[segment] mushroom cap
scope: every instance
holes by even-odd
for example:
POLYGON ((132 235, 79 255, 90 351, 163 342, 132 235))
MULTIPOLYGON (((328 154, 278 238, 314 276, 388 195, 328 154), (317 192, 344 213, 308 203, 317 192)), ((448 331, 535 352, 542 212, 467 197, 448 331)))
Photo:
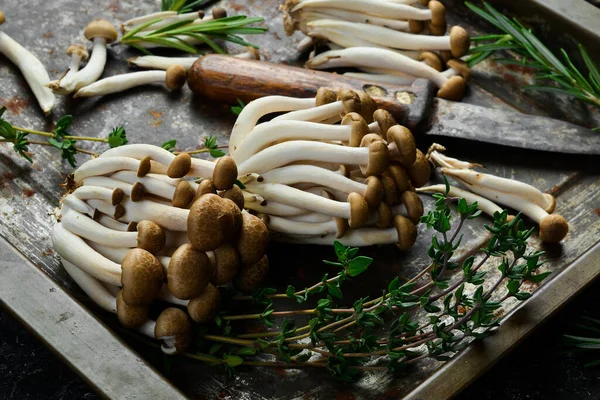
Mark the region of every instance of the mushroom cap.
POLYGON ((116 220, 118 220, 125 215, 126 210, 125 209, 121 204, 118 204, 114 206, 115 208, 114 215, 113 213, 113 218, 116 220))
POLYGON ((430 35, 435 36, 443 36, 446 32, 447 26, 446 24, 440 25, 436 25, 431 23, 431 21, 427 21, 426 24, 427 27, 430 35))
POLYGON ((410 176, 406 169, 400 165, 396 164, 391 164, 385 172, 392 178, 396 188, 398 195, 400 195, 406 191, 411 190, 410 176))
POLYGON ((424 6, 427 6, 430 0, 419 0, 419 3, 424 6))
POLYGON ((385 135, 388 132, 389 128, 397 124, 396 120, 394 118, 389 111, 383 109, 379 109, 374 112, 373 116, 374 120, 378 123, 380 130, 381 135, 385 135))
POLYGON ((118 33, 116 29, 112 23, 105 19, 95 19, 88 24, 84 31, 84 35, 88 40, 92 40, 98 37, 106 39, 106 43, 111 43, 115 41, 118 37, 118 33))
POLYGON ((373 116, 374 112, 378 109, 376 104, 372 97, 367 93, 363 91, 359 91, 357 92, 361 102, 361 111, 360 115, 363 117, 367 124, 373 122, 373 116))
POLYGON ((377 142, 381 142, 384 140, 379 134, 375 133, 369 133, 362 138, 360 143, 361 147, 369 147, 372 143, 377 142))
POLYGON ((233 158, 229 156, 224 156, 219 159, 216 164, 213 171, 213 184, 217 190, 225 190, 230 188, 233 186, 238 175, 238 171, 237 166, 233 158))
MULTIPOLYGON (((379 175, 385 171, 389 164, 389 153, 387 145, 381 140, 379 141, 374 141, 368 145, 369 157, 367 166, 361 165, 360 167, 361 171, 364 176, 379 175)), ((366 135, 361 143, 361 148, 366 141, 370 140, 369 135, 366 135)))
POLYGON ((192 159, 190 153, 179 153, 171 162, 167 170, 167 175, 168 177, 176 179, 184 177, 188 174, 191 168, 192 163, 192 159))
POLYGON ((196 193, 194 201, 195 201, 199 198, 205 194, 211 193, 212 194, 216 194, 217 192, 211 179, 203 179, 199 184, 196 193))
MULTIPOLYGON (((188 238, 196 250, 203 251, 210 251, 220 246, 233 237, 236 232, 236 221, 229 205, 225 202, 230 200, 223 199, 217 195, 208 193, 202 196, 192 204, 187 221, 187 228, 188 238)), ((237 206, 232 206, 237 210, 237 206)))
POLYGON ((335 216, 334 220, 336 224, 337 233, 336 234, 336 238, 342 238, 345 234, 346 233, 348 228, 348 224, 346 220, 342 218, 336 217, 335 216))
POLYGON ((259 51, 257 48, 250 46, 246 46, 245 48, 246 52, 250 54, 254 60, 260 60, 261 58, 261 56, 259 51))
POLYGON ((122 295, 122 291, 120 291, 117 296, 116 301, 117 316, 119 321, 122 326, 128 329, 136 329, 143 325, 148 319, 149 308, 145 305, 141 306, 131 306, 124 302, 122 295))
POLYGON ((268 258, 265 254, 259 261, 243 268, 236 277, 233 282, 234 287, 240 292, 247 293, 254 289, 258 288, 261 284, 266 276, 269 268, 268 258))
POLYGON ((182 180, 177 183, 175 191, 172 200, 172 206, 180 208, 187 208, 193 201, 195 196, 195 192, 188 181, 182 180))
POLYGON ((437 97, 448 100, 457 101, 461 100, 464 95, 466 88, 466 82, 464 78, 460 76, 452 76, 444 83, 437 93, 437 97))
POLYGON ((125 194, 123 190, 119 188, 115 188, 113 191, 111 198, 111 205, 115 206, 123 201, 125 194))
POLYGON ((569 228, 568 224, 565 218, 558 214, 549 214, 540 221, 539 228, 539 235, 540 239, 544 242, 551 243, 558 243, 567 235, 569 228))
POLYGON ((407 218, 403 216, 399 215, 394 215, 394 225, 396 229, 398 236, 398 242, 397 244, 400 250, 405 251, 409 250, 414 244, 416 240, 417 234, 417 230, 415 225, 407 218))
POLYGON ((172 307, 164 310, 159 316, 156 321, 154 332, 155 338, 162 341, 161 349, 165 354, 172 355, 180 353, 186 350, 191 339, 191 324, 188 315, 179 308, 172 307))
POLYGON ((423 202, 417 194, 416 192, 409 191, 405 191, 401 196, 401 202, 405 205, 407 212, 407 217, 415 224, 419 223, 420 219, 424 212, 423 202))
POLYGON ((154 222, 150 220, 142 220, 137 225, 137 247, 147 251, 150 253, 155 254, 162 250, 166 242, 166 236, 162 228, 154 222))
POLYGON ((243 222, 242 217, 242 210, 231 200, 223 197, 224 206, 228 211, 230 215, 233 220, 234 226, 234 236, 240 231, 243 222))
POLYGON ((205 13, 203 10, 198 10, 197 13, 197 18, 200 19, 204 18, 206 14, 205 13))
POLYGON ((145 192, 145 188, 141 182, 135 182, 132 186, 131 194, 130 197, 132 202, 137 202, 142 200, 144 196, 145 192))
POLYGON ((233 201, 240 210, 240 211, 244 209, 244 195, 242 190, 238 186, 234 184, 232 187, 220 193, 220 196, 226 199, 233 201))
POLYGON ((176 64, 169 66, 166 71, 165 84, 168 89, 174 90, 179 89, 183 87, 187 80, 187 70, 183 66, 176 64))
POLYGON ((139 248, 134 248, 127 253, 121 264, 122 269, 121 280, 123 301, 132 306, 140 306, 150 304, 160 291, 165 279, 165 274, 163 268, 158 259, 149 252, 139 248))
POLYGON ((212 15, 214 20, 225 18, 227 17, 227 11, 222 7, 213 7, 212 10, 212 15))
POLYGON ((428 7, 431 12, 431 24, 435 26, 446 26, 446 10, 443 4, 435 0, 429 1, 428 7))
POLYGON ((431 171, 430 165, 425 156, 419 149, 416 149, 417 155, 415 162, 408 170, 408 175, 409 173, 411 183, 416 187, 421 187, 426 184, 430 177, 431 171))
POLYGON ((89 55, 87 50, 83 45, 79 44, 72 44, 67 48, 66 53, 67 55, 71 56, 74 54, 80 57, 81 60, 86 61, 88 60, 89 55))
POLYGON ((240 256, 241 261, 243 265, 248 266, 259 262, 266 252, 269 240, 269 234, 266 225, 257 217, 244 211, 242 214, 242 228, 239 236, 236 242, 236 248, 240 256))
POLYGON ((455 59, 454 58, 451 51, 449 50, 442 50, 438 51, 438 53, 440 56, 440 57, 444 62, 445 63, 451 59, 455 59))
POLYGON ((340 164, 339 169, 339 173, 345 177, 348 178, 350 175, 350 167, 349 169, 346 165, 340 164))
POLYGON ((386 205, 391 206, 398 202, 398 193, 397 188, 392 177, 386 172, 380 178, 383 188, 384 192, 384 196, 383 201, 386 205))
POLYGON ((211 281, 214 285, 223 285, 231 282, 238 273, 240 269, 240 258, 237 251, 233 245, 229 244, 222 245, 213 251, 214 255, 215 265, 214 272, 211 281))
POLYGON ((423 21, 417 20, 408 20, 409 27, 409 31, 414 34, 417 34, 422 32, 424 28, 424 24, 423 21))
POLYGON ((356 147, 360 146, 361 141, 365 135, 369 134, 369 128, 367 123, 361 115, 357 113, 352 112, 345 115, 342 120, 341 125, 349 125, 351 129, 349 144, 350 147, 356 147))
POLYGON ((416 161, 416 146, 414 137, 411 131, 407 128, 401 125, 393 125, 387 132, 387 139, 388 143, 394 142, 397 148, 397 153, 393 153, 392 158, 393 160, 398 161, 405 167, 409 167, 416 161))
POLYGON ((212 266, 208 257, 205 253, 195 250, 188 242, 178 247, 171 257, 167 272, 167 282, 169 290, 174 296, 180 299, 187 300, 194 298, 201 294, 205 289, 209 282, 213 271, 212 266))
POLYGON ((368 205, 364 197, 358 193, 353 192, 348 195, 347 201, 350 205, 350 218, 348 222, 351 229, 355 229, 359 228, 365 225, 367 221, 369 214, 368 205))
POLYGON ((423 61, 426 64, 432 68, 433 68, 438 71, 442 71, 443 67, 443 62, 438 54, 435 53, 430 51, 425 51, 419 54, 419 61, 423 61))
POLYGON ((462 27, 457 25, 452 27, 450 31, 450 39, 451 51, 453 58, 459 58, 463 56, 468 52, 470 45, 470 38, 468 32, 462 27))
POLYGON ((214 286, 213 284, 209 283, 203 293, 197 297, 189 301, 187 310, 193 321, 197 323, 206 323, 211 322, 218 312, 221 302, 221 297, 219 289, 214 286))
POLYGON ((150 173, 152 166, 151 159, 148 155, 139 161, 139 163, 137 173, 137 177, 143 177, 150 173))
POLYGON ((126 229, 127 232, 133 232, 137 231, 137 227, 138 223, 133 221, 132 221, 130 222, 129 222, 126 229))
POLYGON ((333 91, 332 90, 327 88, 322 87, 317 90, 317 92, 315 97, 316 105, 317 107, 323 105, 332 103, 336 101, 337 99, 337 94, 333 91))
POLYGON ((472 75, 472 71, 471 70, 465 62, 459 59, 451 59, 446 62, 447 66, 458 72, 458 74, 464 78, 467 82, 471 79, 472 75))
POLYGON ((556 202, 555 198, 551 194, 545 193, 543 195, 547 200, 549 205, 545 208, 545 211, 550 214, 553 212, 556 206, 556 202))
POLYGON ((377 227, 381 229, 385 229, 389 228, 393 226, 394 219, 394 215, 390 207, 386 203, 381 203, 377 210, 377 214, 378 218, 376 224, 377 227))
POLYGON ((344 108, 346 114, 351 112, 355 112, 361 114, 362 109, 361 106, 361 102, 360 97, 357 92, 347 89, 342 89, 338 91, 337 98, 340 101, 342 101, 344 108))
POLYGON ((384 190, 383 185, 381 181, 378 177, 374 176, 370 176, 364 181, 367 186, 366 190, 364 194, 364 198, 368 205, 370 210, 376 209, 383 200, 384 194, 384 190))
POLYGON ((5 14, 4 13, 0 11, 0 25, 4 24, 6 20, 5 18, 5 14))

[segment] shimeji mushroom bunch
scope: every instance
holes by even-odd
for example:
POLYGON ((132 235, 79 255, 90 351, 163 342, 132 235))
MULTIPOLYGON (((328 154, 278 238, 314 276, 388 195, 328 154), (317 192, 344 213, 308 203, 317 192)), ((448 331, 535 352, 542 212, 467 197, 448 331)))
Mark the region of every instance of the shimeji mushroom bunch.
POLYGON ((220 296, 218 286, 232 283, 237 290, 246 293, 260 285, 268 270, 267 252, 268 230, 260 219, 244 210, 244 198, 240 188, 234 184, 238 175, 235 162, 229 157, 224 157, 215 162, 192 158, 186 153, 175 155, 157 146, 141 144, 123 146, 109 150, 85 163, 74 172, 73 189, 63 199, 58 222, 53 228, 52 237, 55 250, 60 255, 66 270, 81 288, 101 307, 116 314, 124 327, 138 330, 163 342, 162 350, 170 355, 183 351, 189 341, 191 320, 198 323, 210 323, 219 310, 220 296), (178 306, 164 309, 155 321, 149 318, 149 310, 155 299, 178 306))
MULTIPOLYGON (((433 164, 440 167, 442 173, 452 178, 467 190, 449 186, 449 196, 464 198, 469 203, 477 202, 479 210, 491 216, 503 210, 496 203, 502 204, 520 212, 528 217, 539 225, 539 237, 543 242, 558 243, 565 237, 569 229, 567 221, 563 216, 553 213, 556 205, 555 199, 551 194, 545 193, 530 185, 516 180, 504 178, 474 171, 473 168, 482 167, 480 165, 458 160, 443 154, 446 149, 438 144, 433 144, 430 148, 426 157, 433 164)), ((439 193, 446 193, 446 185, 434 185, 417 189, 418 192, 439 193)))
POLYGON ((413 136, 409 129, 396 123, 390 113, 378 107, 367 93, 348 90, 332 91, 321 87, 314 98, 296 98, 277 96, 263 97, 248 104, 239 115, 230 136, 229 153, 238 166, 239 179, 244 183, 245 207, 257 213, 265 222, 275 239, 295 243, 331 245, 337 237, 346 245, 355 246, 395 243, 403 250, 408 250, 416 240, 416 226, 423 212, 423 205, 413 188, 422 186, 429 180, 430 166, 423 153, 416 149, 413 136), (268 121, 257 124, 260 119, 270 113, 284 113, 268 121))
POLYGON ((301 51, 325 40, 330 50, 316 56, 312 54, 306 66, 315 69, 326 69, 342 67, 356 67, 362 72, 346 72, 345 75, 381 83, 409 85, 418 77, 431 80, 438 88, 437 96, 451 100, 460 100, 464 94, 466 83, 471 78, 471 71, 460 58, 469 51, 470 39, 466 30, 459 26, 452 27, 448 36, 444 36, 447 28, 445 7, 437 0, 288 0, 280 7, 284 13, 284 25, 288 34, 301 29, 308 37, 298 45, 301 51))

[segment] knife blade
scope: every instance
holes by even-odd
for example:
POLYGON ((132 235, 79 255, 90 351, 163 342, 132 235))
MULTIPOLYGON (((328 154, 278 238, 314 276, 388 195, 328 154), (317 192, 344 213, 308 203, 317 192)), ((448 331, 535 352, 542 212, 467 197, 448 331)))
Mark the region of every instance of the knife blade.
POLYGON ((319 88, 364 90, 372 96, 379 107, 390 111, 398 122, 408 127, 416 134, 450 137, 514 147, 543 151, 573 154, 600 155, 600 135, 586 128, 560 120, 499 110, 435 98, 436 89, 430 81, 418 79, 410 86, 384 85, 328 72, 318 71, 261 61, 237 59, 222 55, 206 55, 196 60, 189 72, 188 85, 194 93, 205 98, 233 104, 239 99, 246 102, 265 96, 276 95, 299 97, 314 97, 319 88))

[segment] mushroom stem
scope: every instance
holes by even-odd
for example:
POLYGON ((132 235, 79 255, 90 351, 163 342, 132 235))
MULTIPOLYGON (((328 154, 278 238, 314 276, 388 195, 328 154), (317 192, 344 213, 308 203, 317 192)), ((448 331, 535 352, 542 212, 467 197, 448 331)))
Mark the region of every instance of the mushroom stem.
MULTIPOLYGON (((172 17, 175 17, 179 14, 175 11, 161 11, 142 16, 133 18, 126 21, 121 25, 121 29, 125 32, 128 30, 134 29, 135 27, 149 22, 158 19, 164 19, 172 17)), ((195 14, 197 18, 197 13, 195 13, 195 14)))
POLYGON ((93 207, 89 205, 84 201, 72 194, 66 196, 62 199, 63 205, 71 208, 83 214, 86 214, 93 218, 95 212, 93 207))
MULTIPOLYGON (((496 212, 500 213, 504 210, 493 202, 485 198, 471 192, 453 186, 449 186, 450 189, 447 195, 452 197, 463 198, 469 204, 477 203, 478 207, 477 208, 488 215, 493 217, 496 212)), ((446 194, 446 185, 441 184, 418 188, 415 190, 420 193, 439 193, 446 194)))
MULTIPOLYGON (((345 112, 344 106, 342 101, 335 101, 335 102, 300 110, 289 112, 273 118, 270 122, 276 122, 286 120, 321 122, 335 117, 337 119, 331 123, 341 121, 341 114, 345 112)), ((258 127, 262 125, 261 123, 258 127)))
POLYGON ((366 80, 379 83, 392 84, 396 85, 405 86, 412 84, 416 78, 410 77, 405 77, 397 75, 387 74, 374 73, 356 72, 347 72, 342 75, 363 80, 366 80))
POLYGON ((107 228, 118 231, 126 232, 131 231, 132 224, 126 224, 118 221, 112 218, 105 214, 101 214, 95 218, 95 221, 107 228))
POLYGON ((96 81, 80 89, 75 93, 74 97, 87 97, 98 96, 121 92, 135 87, 165 81, 166 75, 166 71, 143 71, 139 72, 135 72, 117 75, 96 81))
POLYGON ((322 223, 331 221, 331 216, 322 213, 310 212, 312 213, 301 214, 303 215, 292 216, 286 219, 292 221, 304 222, 315 223, 322 223))
POLYGON ((93 208, 106 215, 108 215, 117 220, 121 218, 125 212, 123 207, 119 204, 114 206, 104 201, 96 199, 87 200, 87 204, 88 204, 93 208))
POLYGON ((314 222, 294 221, 281 217, 273 216, 269 216, 265 219, 265 223, 268 229, 275 232, 298 235, 306 235, 311 236, 333 234, 337 234, 338 232, 336 221, 333 218, 329 217, 329 221, 323 222, 314 222))
POLYGON ((39 59, 5 33, 0 31, 0 52, 10 60, 20 70, 32 91, 45 115, 49 115, 55 105, 55 97, 51 90, 47 86, 50 81, 49 75, 44 66, 39 59))
POLYGON ((107 43, 106 39, 102 37, 95 37, 93 40, 93 48, 91 56, 86 66, 75 74, 69 77, 64 78, 59 81, 58 86, 52 88, 56 94, 60 94, 62 95, 71 93, 96 81, 102 74, 106 63, 107 53, 106 45, 107 43))
POLYGON ((131 65, 134 65, 138 67, 147 68, 157 69, 162 70, 167 70, 170 66, 175 65, 179 65, 183 66, 187 70, 189 70, 193 64, 201 56, 183 57, 174 57, 152 56, 141 56, 130 58, 126 61, 131 65))
POLYGON ((125 210, 125 215, 120 219, 126 222, 133 222, 145 220, 151 220, 163 228, 174 231, 187 231, 187 219, 189 215, 189 210, 187 210, 167 205, 160 204, 149 200, 142 200, 138 202, 133 202, 129 199, 125 199, 122 204, 125 210))
POLYGON ((307 0, 299 2, 291 11, 292 13, 306 8, 315 8, 319 9, 326 8, 332 8, 353 11, 363 14, 372 15, 398 20, 408 19, 417 20, 431 20, 431 11, 428 9, 421 9, 407 5, 417 1, 407 0, 401 2, 380 0, 373 0, 369 1, 359 0, 307 0))
POLYGON ((120 189, 116 188, 112 190, 106 188, 94 186, 81 186, 72 193, 76 197, 82 200, 97 199, 106 201, 113 205, 119 204, 123 200, 125 193, 120 189))
POLYGON ((97 280, 72 263, 61 257, 61 261, 64 268, 69 275, 75 282, 85 293, 95 303, 108 312, 116 313, 116 298, 97 280))
POLYGON ((146 175, 150 169, 150 160, 146 158, 146 159, 139 160, 129 157, 117 157, 105 158, 97 157, 99 158, 90 159, 79 167, 74 174, 74 180, 76 183, 80 183, 85 179, 94 176, 106 175, 121 170, 128 170, 137 171, 139 177, 146 175))
POLYGON ((370 15, 360 12, 339 9, 333 8, 320 8, 314 11, 304 12, 301 15, 301 25, 310 21, 320 19, 333 19, 352 22, 375 25, 401 31, 408 31, 410 30, 408 21, 403 19, 395 19, 386 17, 370 15))
POLYGON ((267 201, 266 204, 255 202, 249 202, 245 203, 245 208, 251 210, 264 214, 280 216, 288 217, 293 216, 301 215, 306 213, 306 210, 298 207, 295 207, 273 201, 267 201))
POLYGON ((271 170, 262 175, 266 182, 278 183, 286 185, 292 185, 304 182, 308 182, 328 188, 341 191, 347 194, 355 191, 365 197, 367 189, 367 185, 359 182, 354 181, 338 173, 322 168, 310 165, 292 165, 271 170))
POLYGON ((470 169, 480 167, 483 165, 462 161, 445 155, 441 153, 447 149, 443 146, 435 143, 429 147, 426 157, 429 161, 442 167, 454 169, 470 169))

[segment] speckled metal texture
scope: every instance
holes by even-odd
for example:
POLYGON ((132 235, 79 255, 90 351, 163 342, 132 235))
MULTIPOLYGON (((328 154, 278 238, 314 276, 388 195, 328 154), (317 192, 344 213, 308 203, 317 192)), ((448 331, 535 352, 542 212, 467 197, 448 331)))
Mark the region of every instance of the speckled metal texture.
MULTIPOLYGON (((122 94, 79 101, 63 98, 51 117, 44 119, 33 97, 16 68, 0 56, 0 102, 8 105, 7 118, 18 125, 49 130, 60 115, 67 113, 74 115, 73 132, 81 135, 104 136, 115 126, 125 124, 130 142, 159 144, 176 137, 179 149, 192 149, 200 145, 206 135, 215 135, 225 144, 234 119, 227 105, 215 104, 194 96, 186 89, 170 93, 160 85, 139 88, 122 94)), ((490 173, 521 180, 557 196, 559 213, 568 219, 572 229, 563 245, 548 247, 533 239, 533 246, 547 251, 549 261, 545 268, 554 270, 553 279, 579 256, 600 240, 600 174, 597 157, 558 156, 472 143, 446 138, 442 142, 453 156, 484 164, 490 173)), ((235 378, 228 378, 220 372, 192 361, 178 360, 172 368, 173 383, 192 398, 251 399, 343 399, 402 398, 430 376, 442 363, 425 360, 397 376, 368 374, 353 384, 336 382, 322 371, 301 371, 270 369, 241 370, 235 378)), ((0 234, 59 284, 76 295, 80 293, 61 268, 50 242, 51 214, 61 195, 60 182, 72 169, 51 150, 35 147, 35 163, 31 165, 16 156, 8 145, 0 144, 0 234)), ((49 2, 27 1, 6 1, 1 7, 8 21, 0 28, 43 60, 53 78, 59 76, 67 66, 66 46, 74 42, 85 43, 82 33, 87 21, 102 16, 117 24, 127 19, 157 10, 157 2, 125 0, 64 0, 49 2)), ((476 68, 465 102, 484 106, 558 118, 589 127, 600 125, 600 115, 583 104, 565 98, 531 92, 522 93, 519 86, 532 80, 532 72, 487 61, 476 68)), ((429 234, 420 226, 417 244, 408 253, 401 253, 393 246, 363 249, 363 253, 376 259, 368 279, 349 283, 345 293, 373 293, 396 275, 408 279, 426 263, 429 234)), ((327 269, 320 261, 333 255, 331 248, 272 244, 269 253, 271 272, 268 283, 282 290, 290 283, 300 287, 320 278, 327 269)), ((261 53, 266 60, 295 64, 302 63, 294 48, 302 36, 285 37, 276 0, 221 2, 231 14, 264 15, 269 31, 265 36, 250 39, 261 46, 261 53)), ((539 24, 547 18, 533 9, 526 19, 545 39, 552 37, 553 47, 573 43, 578 31, 539 24)), ((466 11, 461 1, 448 0, 449 24, 463 24, 473 35, 490 31, 466 11)), ((125 60, 137 53, 123 46, 110 46, 106 76, 129 71, 125 60)), ((469 225, 460 258, 486 241, 483 226, 490 221, 483 217, 469 225)), ((112 324, 115 320, 90 305, 90 310, 112 324)), ((425 150, 430 143, 426 138, 421 138, 420 147, 425 150)), ((86 148, 100 151, 103 146, 85 144, 86 148)), ((427 209, 432 205, 430 199, 423 197, 427 209)), ((509 304, 503 312, 508 312, 515 305, 509 304)), ((233 52, 244 50, 229 46, 233 52)))

